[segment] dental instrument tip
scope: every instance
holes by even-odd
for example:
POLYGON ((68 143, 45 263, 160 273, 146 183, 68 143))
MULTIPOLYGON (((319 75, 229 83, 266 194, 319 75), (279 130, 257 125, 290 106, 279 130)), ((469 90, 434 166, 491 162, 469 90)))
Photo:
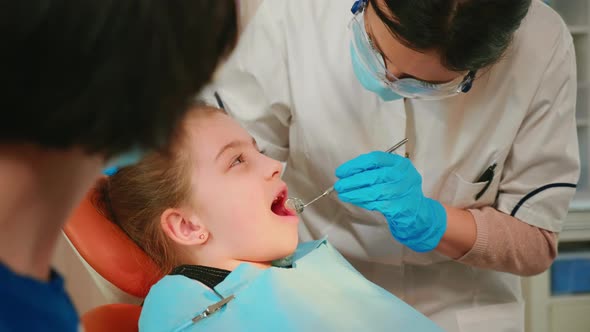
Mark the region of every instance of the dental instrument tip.
POLYGON ((303 211, 305 207, 305 205, 302 200, 296 197, 289 197, 285 202, 285 206, 286 208, 296 212, 297 214, 301 214, 303 211))

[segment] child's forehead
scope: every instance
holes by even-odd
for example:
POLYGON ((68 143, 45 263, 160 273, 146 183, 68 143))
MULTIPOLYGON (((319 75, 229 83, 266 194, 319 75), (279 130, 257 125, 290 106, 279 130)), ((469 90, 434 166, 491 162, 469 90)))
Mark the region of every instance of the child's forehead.
POLYGON ((206 157, 220 149, 227 144, 233 141, 251 142, 252 138, 247 131, 240 126, 235 120, 223 113, 219 112, 213 112, 204 116, 196 116, 186 123, 189 136, 189 143, 195 150, 199 152, 200 157, 206 157))
POLYGON ((204 112, 204 114, 200 114, 192 117, 188 124, 188 129, 193 134, 200 137, 205 138, 209 137, 218 139, 215 140, 223 140, 224 138, 229 140, 242 138, 249 140, 250 136, 247 131, 240 126, 237 121, 224 113, 218 112, 204 112))

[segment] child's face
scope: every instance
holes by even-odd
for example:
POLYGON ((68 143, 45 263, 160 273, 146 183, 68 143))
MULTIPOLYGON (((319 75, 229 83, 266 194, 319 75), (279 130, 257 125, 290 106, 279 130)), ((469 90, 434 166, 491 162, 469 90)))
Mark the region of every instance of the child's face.
POLYGON ((287 187, 280 177, 282 167, 281 163, 260 153, 252 137, 231 118, 219 111, 199 118, 188 123, 189 138, 188 143, 195 167, 192 170, 192 192, 197 214, 209 230, 211 244, 215 243, 216 250, 221 257, 240 261, 259 262, 263 263, 287 256, 295 250, 298 240, 297 228, 298 218, 294 213, 284 208, 284 201, 287 197, 287 187))

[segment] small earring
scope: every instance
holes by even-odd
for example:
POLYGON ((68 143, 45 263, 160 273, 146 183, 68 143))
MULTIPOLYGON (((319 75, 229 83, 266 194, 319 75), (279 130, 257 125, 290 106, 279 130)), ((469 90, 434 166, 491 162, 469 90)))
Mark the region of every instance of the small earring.
POLYGON ((199 239, 203 240, 204 238, 205 240, 206 235, 204 234, 200 234, 199 237, 199 239))

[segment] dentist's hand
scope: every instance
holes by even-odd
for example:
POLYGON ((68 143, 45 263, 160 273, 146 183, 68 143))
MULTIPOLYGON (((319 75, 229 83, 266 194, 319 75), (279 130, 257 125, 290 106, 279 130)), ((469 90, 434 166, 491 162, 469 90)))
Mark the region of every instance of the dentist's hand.
POLYGON ((417 252, 427 252, 436 248, 446 230, 447 222, 447 217, 445 209, 439 202, 424 196, 422 190, 422 178, 409 160, 399 155, 376 151, 362 155, 345 163, 336 169, 336 175, 339 179, 334 186, 341 200, 369 210, 378 211, 384 215, 388 223, 391 234, 400 242, 417 252))

